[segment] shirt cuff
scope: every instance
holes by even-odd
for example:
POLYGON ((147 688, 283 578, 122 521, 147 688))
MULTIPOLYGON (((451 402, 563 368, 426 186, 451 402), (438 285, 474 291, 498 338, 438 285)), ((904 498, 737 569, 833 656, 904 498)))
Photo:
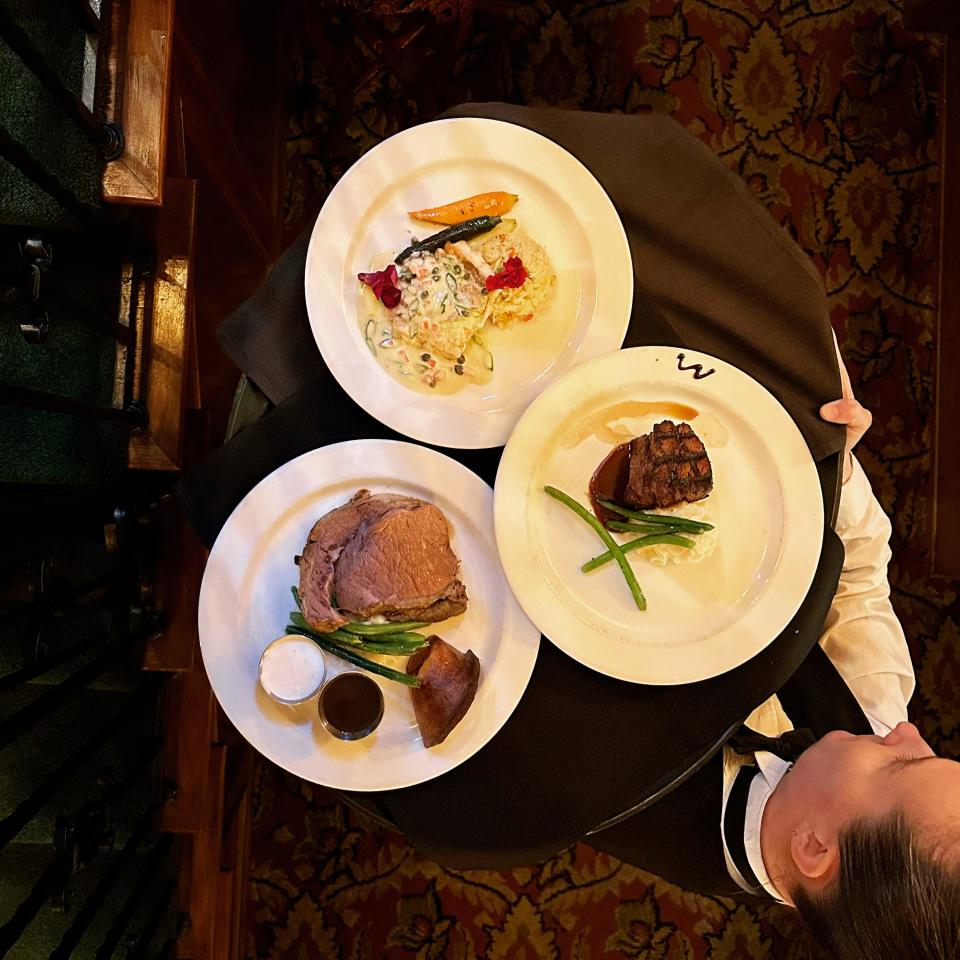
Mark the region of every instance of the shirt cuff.
POLYGON ((852 468, 850 477, 841 487, 840 501, 835 528, 838 534, 860 524, 874 497, 873 492, 868 479, 856 456, 851 454, 852 468))

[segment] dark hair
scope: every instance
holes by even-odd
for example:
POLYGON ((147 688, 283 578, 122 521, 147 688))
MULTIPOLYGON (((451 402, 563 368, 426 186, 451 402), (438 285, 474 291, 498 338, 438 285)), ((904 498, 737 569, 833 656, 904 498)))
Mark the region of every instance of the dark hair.
POLYGON ((833 960, 955 960, 960 956, 960 866, 949 866, 935 843, 919 838, 902 811, 878 820, 858 819, 845 827, 839 836, 839 875, 829 889, 812 896, 800 889, 793 891, 793 899, 814 942, 833 960))

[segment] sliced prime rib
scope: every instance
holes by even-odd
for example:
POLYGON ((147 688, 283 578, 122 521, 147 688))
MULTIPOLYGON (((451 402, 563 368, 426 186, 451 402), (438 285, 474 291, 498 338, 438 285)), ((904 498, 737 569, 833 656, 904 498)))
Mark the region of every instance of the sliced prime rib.
POLYGON ((393 494, 374 494, 361 489, 345 504, 323 516, 312 528, 301 556, 297 559, 300 569, 300 594, 304 617, 315 631, 328 632, 347 622, 346 613, 362 619, 380 614, 388 620, 422 620, 433 623, 464 612, 467 602, 466 589, 458 577, 459 561, 450 546, 448 521, 437 507, 416 498, 393 494))
POLYGON ((624 505, 638 509, 665 508, 684 502, 693 502, 704 498, 711 492, 713 485, 712 466, 703 444, 689 424, 666 420, 656 424, 651 433, 642 435, 631 441, 628 479, 623 495, 624 505))
POLYGON ((408 660, 406 671, 420 680, 420 687, 409 688, 415 715, 425 748, 442 742, 467 712, 475 697, 480 676, 480 661, 470 649, 464 654, 438 636, 430 636, 428 645, 416 651, 408 660))

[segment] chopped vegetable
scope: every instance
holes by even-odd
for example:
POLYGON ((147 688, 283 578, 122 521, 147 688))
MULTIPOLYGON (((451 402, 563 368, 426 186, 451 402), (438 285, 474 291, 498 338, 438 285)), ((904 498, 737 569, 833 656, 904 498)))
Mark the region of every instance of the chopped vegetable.
POLYGON ((397 285, 398 279, 398 272, 395 264, 390 264, 384 270, 358 274, 358 279, 363 283, 370 286, 378 300, 384 304, 388 309, 393 309, 399 304, 401 297, 401 291, 397 285))
POLYGON ((520 288, 528 278, 528 273, 522 261, 519 257, 514 256, 506 259, 502 270, 490 275, 485 278, 485 286, 488 291, 506 288, 520 288))
POLYGON ((702 532, 713 529, 713 525, 702 521, 698 521, 674 515, 663 515, 647 513, 634 510, 621 506, 611 501, 601 500, 597 501, 605 508, 620 515, 649 523, 671 525, 692 532, 702 532))
POLYGON ((571 497, 553 486, 548 485, 543 488, 550 496, 564 504, 576 513, 595 530, 620 568, 636 604, 640 610, 646 610, 646 600, 632 569, 627 561, 621 548, 594 515, 571 497))
POLYGON ((470 219, 482 216, 500 216, 508 212, 518 200, 517 195, 499 191, 495 191, 477 195, 461 200, 436 207, 409 212, 408 215, 413 219, 441 224, 458 224, 470 219))
POLYGON ((499 224, 502 219, 498 216, 481 216, 463 222, 447 228, 421 241, 415 241, 401 252, 394 258, 396 265, 401 263, 415 253, 435 251, 446 244, 468 239, 488 231, 499 224))
MULTIPOLYGON (((623 544, 619 547, 624 554, 641 548, 658 544, 668 544, 687 548, 691 548, 695 545, 693 540, 670 533, 648 534, 623 544)), ((582 565, 581 571, 587 573, 605 564, 614 559, 613 554, 608 551, 593 558, 582 565)))

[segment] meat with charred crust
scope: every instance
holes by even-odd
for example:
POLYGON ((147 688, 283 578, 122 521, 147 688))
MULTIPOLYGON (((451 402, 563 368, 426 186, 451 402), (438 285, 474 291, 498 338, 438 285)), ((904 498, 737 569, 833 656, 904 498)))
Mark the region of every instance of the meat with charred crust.
POLYGON ((623 495, 623 504, 638 509, 666 508, 685 502, 693 502, 703 499, 711 492, 713 485, 712 466, 703 444, 689 424, 666 420, 655 425, 651 433, 640 436, 631 441, 628 479, 623 495))

